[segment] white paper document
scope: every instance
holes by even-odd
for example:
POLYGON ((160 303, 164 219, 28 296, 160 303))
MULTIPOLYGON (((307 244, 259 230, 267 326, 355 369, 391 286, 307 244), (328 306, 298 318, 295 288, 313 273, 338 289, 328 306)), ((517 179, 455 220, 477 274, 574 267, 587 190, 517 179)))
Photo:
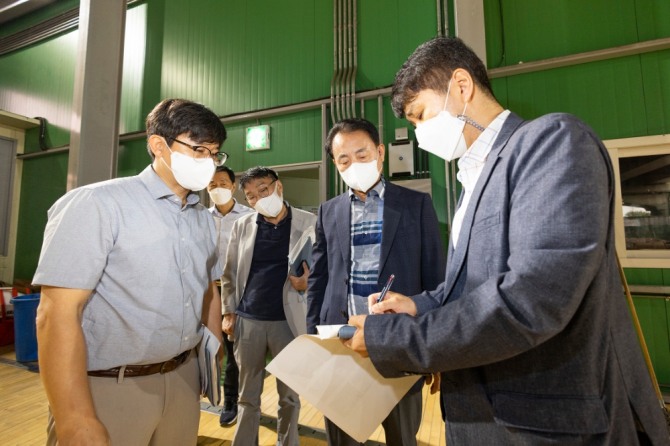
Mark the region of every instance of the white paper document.
POLYGON ((266 370, 290 387, 358 442, 365 442, 400 400, 420 377, 414 376, 390 379, 384 378, 377 372, 369 358, 363 358, 343 345, 339 339, 322 339, 318 336, 310 335, 303 335, 296 338, 286 347, 267 365, 266 370))
POLYGON ((318 336, 321 340, 326 339, 338 338, 339 330, 345 325, 317 325, 317 330, 318 336))

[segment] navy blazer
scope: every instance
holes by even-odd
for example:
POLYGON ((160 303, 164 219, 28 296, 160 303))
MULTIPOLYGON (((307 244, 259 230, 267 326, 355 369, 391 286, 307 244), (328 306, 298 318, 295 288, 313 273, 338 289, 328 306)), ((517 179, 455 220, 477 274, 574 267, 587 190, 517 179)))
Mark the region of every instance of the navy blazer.
MULTIPOLYGON (((378 284, 380 291, 391 274, 396 274, 391 290, 408 295, 418 294, 424 290, 433 290, 444 280, 445 268, 445 252, 439 235, 438 220, 429 195, 424 193, 405 188, 386 181, 384 196, 383 222, 378 284)), ((350 242, 351 202, 350 193, 346 192, 320 205, 316 227, 316 239, 313 251, 313 261, 308 281, 307 303, 307 333, 316 333, 316 325, 346 324, 347 320, 347 301, 351 256, 350 242)))
POLYGON ((669 444, 668 433, 633 327, 617 269, 613 224, 615 183, 608 152, 591 129, 571 115, 551 114, 526 123, 512 113, 506 120, 489 155, 465 213, 457 245, 449 254, 447 279, 437 290, 413 296, 418 308, 417 317, 390 313, 366 317, 364 336, 371 361, 384 377, 402 376, 406 372, 419 373, 442 372, 441 387, 448 444, 534 445, 541 444, 637 445, 636 420, 641 423, 654 444, 669 444))

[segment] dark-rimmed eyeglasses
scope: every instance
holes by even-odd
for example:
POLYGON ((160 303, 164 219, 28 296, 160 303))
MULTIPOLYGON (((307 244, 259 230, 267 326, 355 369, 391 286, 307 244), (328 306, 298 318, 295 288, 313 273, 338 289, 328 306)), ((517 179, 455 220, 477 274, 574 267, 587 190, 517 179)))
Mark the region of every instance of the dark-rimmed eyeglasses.
POLYGON ((267 185, 262 185, 258 188, 257 193, 258 196, 248 195, 245 194, 245 199, 249 205, 253 205, 258 199, 267 198, 270 194, 270 186, 278 180, 274 179, 267 185))
POLYGON ((199 159, 211 158, 214 162, 215 166, 222 166, 226 161, 228 157, 228 154, 222 151, 214 153, 209 149, 205 146, 188 144, 175 138, 169 138, 173 141, 183 145, 190 148, 194 153, 194 158, 199 159))

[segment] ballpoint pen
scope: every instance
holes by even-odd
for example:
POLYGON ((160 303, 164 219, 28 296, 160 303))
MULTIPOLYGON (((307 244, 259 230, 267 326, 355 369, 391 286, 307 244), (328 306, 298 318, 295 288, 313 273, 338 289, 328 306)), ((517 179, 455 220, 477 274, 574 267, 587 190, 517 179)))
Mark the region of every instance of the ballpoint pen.
POLYGON ((377 303, 378 303, 382 302, 385 296, 389 290, 393 282, 394 278, 394 274, 391 274, 388 279, 387 282, 383 288, 376 302, 377 303))

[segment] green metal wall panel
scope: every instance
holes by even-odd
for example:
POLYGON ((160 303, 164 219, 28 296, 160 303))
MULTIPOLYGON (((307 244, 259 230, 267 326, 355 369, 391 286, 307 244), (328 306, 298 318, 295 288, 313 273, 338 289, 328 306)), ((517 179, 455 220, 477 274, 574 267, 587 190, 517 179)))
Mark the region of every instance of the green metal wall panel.
POLYGON ((638 136, 647 134, 647 122, 643 76, 640 66, 639 55, 544 71, 507 77, 507 107, 526 118, 532 118, 551 112, 565 112, 575 114, 592 126, 602 139, 620 138, 638 136))
POLYGON ((670 2, 666 0, 635 0, 635 14, 638 25, 637 30, 640 41, 656 39, 670 36, 670 2))
POLYGON ((670 390, 670 350, 668 347, 670 339, 669 330, 669 325, 670 299, 664 299, 646 298, 643 296, 633 296, 635 309, 642 329, 648 351, 653 365, 657 380, 662 387, 666 390, 670 390))
MULTIPOLYGON (((57 37, 39 45, 16 51, 0 57, 0 109, 30 117, 45 117, 49 123, 49 136, 51 144, 58 146, 65 144, 69 141, 74 75, 77 41, 77 33, 73 32, 57 37)), ((40 147, 26 144, 26 152, 38 151, 40 147)))
POLYGON ((270 166, 315 161, 321 160, 321 109, 315 109, 289 115, 285 115, 263 120, 260 124, 268 124, 271 128, 271 148, 267 150, 245 151, 245 127, 256 125, 257 121, 227 125, 228 138, 223 146, 223 150, 230 154, 230 158, 226 164, 238 173, 253 166, 260 165, 270 166))
MULTIPOLYGON (((645 134, 653 135, 670 133, 670 50, 660 52, 640 55, 642 79, 642 90, 644 94, 645 106, 645 115, 647 128, 645 134)), ((667 15, 670 24, 670 11, 667 15)), ((666 3, 670 6, 670 1, 666 3)))
POLYGON ((138 173, 151 163, 152 161, 147 149, 146 138, 139 139, 122 143, 119 148, 117 174, 118 177, 132 176, 138 173))
POLYGON ((40 253, 47 216, 46 212, 56 200, 65 193, 65 179, 67 172, 68 157, 64 154, 56 154, 23 161, 23 177, 32 179, 32 181, 23 181, 21 188, 21 204, 19 212, 19 224, 17 230, 17 244, 14 276, 19 279, 32 280, 40 253))
POLYGON ((389 86, 393 83, 396 72, 407 58, 419 44, 436 36, 437 32, 436 4, 434 0, 418 0, 411 2, 404 0, 391 1, 387 0, 366 0, 358 2, 358 54, 357 89, 362 90, 367 90, 389 86))
MULTIPOLYGON (((502 34, 487 34, 487 39, 504 41, 504 65, 509 65, 634 43, 638 41, 635 0, 591 0, 587 1, 575 0, 553 1, 521 0, 501 0, 502 19, 494 22, 495 26, 502 34)), ((498 0, 489 0, 485 2, 486 7, 498 8, 498 0)))
POLYGON ((168 0, 165 17, 166 29, 163 59, 162 92, 164 97, 178 96, 204 102, 219 114, 226 115, 310 100, 328 95, 332 68, 332 13, 330 3, 312 0, 297 0, 278 2, 268 0, 230 1, 197 0, 189 2, 168 0))
POLYGON ((626 281, 631 285, 646 285, 657 286, 670 285, 670 283, 666 282, 664 276, 664 269, 642 268, 629 268, 624 270, 625 271, 626 281))

